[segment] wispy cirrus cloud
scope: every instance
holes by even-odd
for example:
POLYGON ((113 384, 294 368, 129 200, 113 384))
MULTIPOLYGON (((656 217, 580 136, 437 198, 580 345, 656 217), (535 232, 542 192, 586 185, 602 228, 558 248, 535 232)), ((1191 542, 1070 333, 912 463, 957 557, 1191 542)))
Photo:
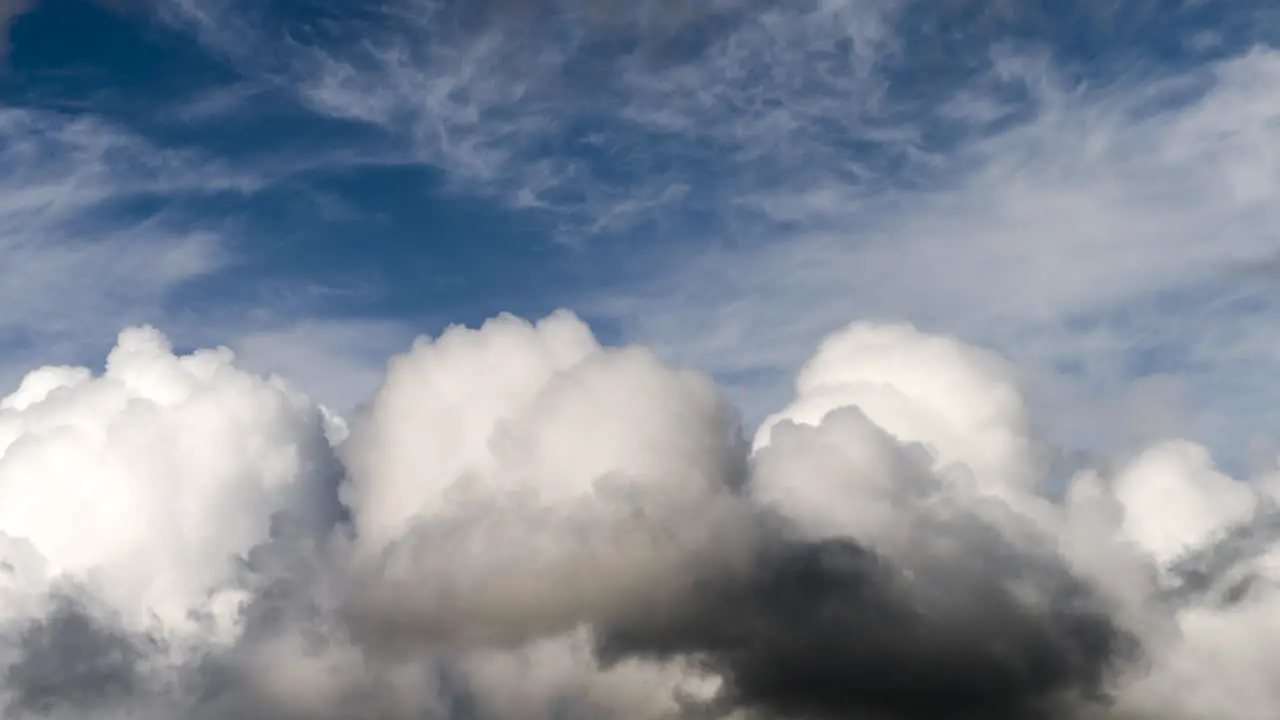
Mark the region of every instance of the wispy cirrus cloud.
MULTIPOLYGON (((301 375, 322 400, 344 407, 372 381, 354 376, 374 372, 382 365, 381 356, 361 365, 354 358, 367 356, 335 348, 327 333, 311 330, 299 338, 300 328, 308 328, 312 290, 303 279, 250 282, 230 272, 250 273, 254 259, 247 249, 266 239, 244 209, 244 203, 317 166, 332 167, 332 155, 264 159, 263 163, 236 162, 190 146, 169 145, 91 111, 64 112, 45 108, 0 105, 0 384, 10 386, 36 362, 82 362, 110 344, 121 325, 151 322, 166 327, 178 342, 243 345, 256 370, 275 372, 298 367, 269 349, 270 338, 290 334, 290 351, 314 364, 301 375), (255 308, 266 284, 276 304, 255 308)), ((394 323, 375 321, 368 324, 370 342, 394 323)), ((341 325, 350 337, 362 321, 332 321, 320 326, 341 325)))
POLYGON ((791 73, 797 63, 817 68, 823 89, 870 107, 882 81, 871 71, 891 45, 886 23, 900 3, 807 2, 799 5, 749 0, 728 0, 699 4, 660 1, 635 5, 600 2, 460 4, 435 0, 405 0, 374 11, 333 9, 333 15, 294 27, 265 11, 229 2, 214 6, 174 0, 161 4, 160 16, 191 31, 244 72, 290 90, 318 114, 377 127, 398 140, 400 157, 439 167, 456 189, 502 199, 513 207, 540 210, 555 220, 568 238, 622 233, 663 213, 723 203, 722 187, 699 172, 720 169, 726 159, 738 163, 781 158, 749 145, 759 133, 793 133, 818 120, 819 107, 804 108, 790 101, 810 89, 811 79, 791 73), (706 146, 691 125, 712 118, 721 123, 716 143, 706 146), (713 63, 701 69, 687 61, 690 52, 713 63), (246 48, 272 46, 274 53, 249 53, 246 48), (748 57, 755 68, 738 67, 748 57))
POLYGON ((161 210, 147 210, 147 200, 174 194, 237 191, 247 180, 188 154, 160 149, 128 131, 89 116, 74 117, 36 109, 0 108, 0 332, 18 348, 33 344, 93 343, 123 318, 150 316, 167 294, 184 283, 218 269, 226 259, 216 228, 204 229, 174 222, 161 210))
POLYGON ((212 5, 169 0, 163 12, 249 75, 286 87, 316 113, 377 129, 411 162, 439 167, 456 188, 545 214, 568 239, 623 237, 643 274, 591 301, 591 309, 679 358, 743 381, 744 402, 762 409, 782 395, 780 383, 819 336, 854 317, 902 317, 999 347, 1044 379, 1045 396, 1107 398, 1135 377, 1155 372, 1183 375, 1200 402, 1202 431, 1217 432, 1246 407, 1257 424, 1272 426, 1258 394, 1244 390, 1269 373, 1274 287, 1263 271, 1280 245, 1274 233, 1277 15, 1264 3, 1143 2, 1008 3, 814 0, 798 3, 734 0, 698 4, 575 2, 457 4, 440 0, 403 0, 376 11, 339 9, 300 25, 233 2, 212 5))
POLYGON ((763 240, 740 252, 701 253, 624 310, 641 335, 665 340, 673 351, 731 373, 792 366, 799 359, 789 354, 851 315, 901 316, 1000 346, 1030 367, 1109 393, 1135 375, 1163 371, 1189 373, 1211 412, 1231 412, 1240 395, 1222 392, 1224 382, 1238 389, 1261 383, 1276 359, 1266 349, 1277 287, 1255 271, 1272 263, 1279 245, 1274 207, 1280 168, 1271 149, 1279 140, 1274 99, 1280 91, 1280 55, 1262 48, 1188 72, 1153 78, 1126 78, 1098 89, 1069 83, 1032 58, 1005 58, 999 71, 1016 75, 1033 101, 1028 117, 969 141, 937 162, 946 181, 928 189, 892 188, 868 197, 858 185, 832 179, 755 194, 755 208, 798 228, 775 242, 763 240))
POLYGON ((305 318, 291 323, 277 323, 244 331, 228 343, 235 352, 241 365, 250 371, 279 374, 293 382, 337 412, 353 414, 372 397, 384 375, 387 358, 413 342, 414 330, 403 323, 390 320, 383 321, 305 318))

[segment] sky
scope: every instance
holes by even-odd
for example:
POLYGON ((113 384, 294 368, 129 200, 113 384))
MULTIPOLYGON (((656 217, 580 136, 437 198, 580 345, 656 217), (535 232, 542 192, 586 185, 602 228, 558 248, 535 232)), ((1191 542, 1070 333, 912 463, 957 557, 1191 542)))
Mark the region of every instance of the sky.
POLYGON ((958 717, 1036 720, 1168 717, 1173 699, 1191 717, 1275 718, 1280 587, 1273 508, 1280 490, 1280 6, 1257 0, 0 0, 0 570, 0 594, 16 609, 0 616, 1 717, 240 717, 486 720, 934 718, 941 711, 900 688, 923 683, 958 717), (1012 666, 974 644, 973 626, 1019 661, 1012 666), (108 659, 63 673, 66 652, 108 659), (774 639, 757 646, 742 640, 745 627, 774 639))
POLYGON ((756 422, 787 396, 790 376, 825 333, 857 318, 903 320, 997 349, 1034 375, 1038 402, 1052 403, 1064 443, 1093 447, 1125 428, 1096 426, 1099 416, 1120 417, 1133 385, 1181 388, 1192 431, 1240 457, 1239 426, 1261 437, 1277 430, 1268 378, 1274 365, 1276 114, 1269 99, 1280 79, 1276 11, 1266 2, 977 2, 680 0, 450 3, 414 0, 376 4, 7 0, 7 65, 0 79, 3 305, 0 358, 9 385, 37 361, 86 362, 102 354, 118 330, 136 322, 156 323, 183 345, 229 344, 256 368, 289 373, 325 402, 349 410, 371 391, 387 354, 414 336, 506 311, 527 317, 572 307, 609 338, 657 347, 667 358, 714 373, 756 422))

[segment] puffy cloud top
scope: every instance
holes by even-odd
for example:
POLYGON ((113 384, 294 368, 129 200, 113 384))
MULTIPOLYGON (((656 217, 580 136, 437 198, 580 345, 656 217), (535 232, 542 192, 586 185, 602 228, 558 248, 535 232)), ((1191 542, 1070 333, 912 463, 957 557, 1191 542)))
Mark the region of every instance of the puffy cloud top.
POLYGON ((803 367, 796 381, 796 397, 788 407, 768 418, 756 433, 755 447, 767 445, 778 423, 787 421, 817 426, 831 411, 852 406, 861 410, 872 422, 903 442, 921 443, 935 456, 938 467, 958 466, 987 488, 1029 488, 1042 479, 1044 471, 1032 439, 1030 417, 1019 388, 1016 370, 999 355, 945 336, 929 335, 910 325, 857 322, 825 339, 813 358, 803 367))
POLYGON ((686 716, 921 719, 940 716, 1015 720, 1177 717, 1265 718, 1280 712, 1277 522, 1268 485, 1241 481, 1216 468, 1206 449, 1185 440, 1166 440, 1072 479, 1061 499, 1040 493, 1042 448, 1010 364, 987 351, 903 325, 854 324, 828 338, 797 380, 797 397, 745 443, 736 413, 707 375, 668 366, 644 348, 604 348, 580 319, 562 312, 532 323, 508 316, 423 339, 390 362, 384 384, 360 416, 340 419, 282 382, 245 373, 223 348, 179 355, 154 328, 124 331, 101 373, 59 366, 35 370, 0 405, 0 663, 7 717, 296 718, 663 720, 686 716))
POLYGON ((269 537, 272 515, 283 510, 311 513, 310 521, 320 521, 326 472, 332 488, 335 466, 317 406, 277 381, 267 381, 238 371, 228 350, 211 350, 176 356, 165 336, 151 327, 123 331, 100 377, 83 368, 46 368, 29 373, 17 391, 0 402, 0 530, 29 544, 44 568, 43 584, 63 579, 87 585, 135 628, 149 624, 153 615, 170 628, 186 627, 191 613, 208 609, 212 594, 235 587, 236 559, 269 537))

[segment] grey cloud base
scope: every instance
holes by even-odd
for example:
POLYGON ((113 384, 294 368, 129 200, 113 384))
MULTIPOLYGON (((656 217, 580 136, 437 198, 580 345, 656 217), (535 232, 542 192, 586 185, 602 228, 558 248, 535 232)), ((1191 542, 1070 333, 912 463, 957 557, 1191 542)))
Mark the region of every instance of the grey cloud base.
MULTIPOLYGON (((1137 639, 1117 625, 1093 590, 1054 559, 1023 556, 1018 550, 970 556, 956 567, 933 567, 911 578, 900 568, 850 539, 803 541, 777 539, 761 546, 744 572, 727 577, 713 571, 691 580, 688 593, 637 610, 632 618, 591 629, 597 661, 604 667, 638 658, 688 658, 725 679, 723 689, 712 698, 686 699, 681 717, 733 717, 745 711, 781 718, 968 718, 1017 719, 1090 717, 1085 710, 1105 707, 1113 676, 1138 657, 1137 639), (1010 586, 1024 578, 1049 600, 1043 605, 1015 597, 1010 586)), ((432 662, 416 667, 417 681, 434 689, 429 717, 456 719, 479 717, 464 670, 453 667, 450 657, 468 652, 467 643, 367 634, 344 624, 342 608, 323 609, 325 600, 297 556, 265 571, 286 573, 268 580, 245 609, 245 634, 236 646, 199 658, 178 669, 179 684, 155 683, 144 668, 163 660, 163 649, 153 637, 114 627, 70 601, 58 602, 51 616, 35 620, 21 633, 16 658, 5 675, 13 717, 109 717, 143 708, 180 708, 183 717, 422 718, 423 707, 404 712, 384 706, 378 676, 427 657, 432 662), (294 634, 311 635, 317 650, 339 638, 355 638, 370 686, 328 707, 305 711, 279 706, 253 672, 282 672, 281 668, 253 668, 257 645, 294 634)), ((292 539, 280 539, 254 553, 292 555, 292 539)), ((533 708, 510 717, 564 717, 533 708)), ((587 702, 566 717, 596 717, 587 702)))
POLYGON ((712 704, 716 707, 767 711, 771 717, 822 718, 900 718, 910 720, 943 717, 985 719, 1075 718, 1084 716, 1083 708, 1106 706, 1106 685, 1138 649, 1134 638, 1125 634, 1078 580, 1065 575, 1043 588, 1051 597, 1049 607, 1028 607, 1012 596, 1006 585, 1013 577, 988 578, 986 583, 945 570, 924 581, 948 586, 952 598, 915 599, 913 583, 895 575, 893 566, 851 540, 830 540, 776 549, 743 585, 711 594, 716 600, 675 622, 606 634, 604 649, 607 658, 632 653, 696 654, 726 678, 728 690, 712 704))

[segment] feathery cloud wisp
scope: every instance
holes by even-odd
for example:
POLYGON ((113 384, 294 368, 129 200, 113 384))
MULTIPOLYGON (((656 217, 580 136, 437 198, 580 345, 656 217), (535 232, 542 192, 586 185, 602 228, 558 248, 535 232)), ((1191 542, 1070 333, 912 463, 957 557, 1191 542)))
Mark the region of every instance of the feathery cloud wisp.
POLYGON ((1252 391, 1270 365, 1274 287, 1264 269, 1274 261, 1274 121, 1276 14, 1266 3, 1236 3, 1229 12, 1205 3, 948 3, 731 0, 704 4, 567 2, 457 4, 440 0, 402 0, 375 11, 331 9, 333 16, 280 37, 272 18, 233 2, 201 7, 175 0, 162 5, 171 23, 190 29, 244 73, 286 89, 319 114, 373 127, 398 146, 397 155, 439 168, 458 191, 480 194, 545 217, 573 242, 608 236, 630 242, 646 271, 577 304, 592 314, 619 320, 631 337, 727 378, 756 377, 742 399, 756 418, 780 398, 782 383, 810 345, 851 317, 901 317, 996 347, 1045 379, 1037 397, 1089 397, 1093 410, 1134 378, 1151 372, 1180 374, 1196 406, 1195 431, 1225 443, 1233 416, 1250 415, 1252 426, 1274 427, 1273 402, 1252 391), (268 56, 242 50, 262 45, 279 49, 268 56))

